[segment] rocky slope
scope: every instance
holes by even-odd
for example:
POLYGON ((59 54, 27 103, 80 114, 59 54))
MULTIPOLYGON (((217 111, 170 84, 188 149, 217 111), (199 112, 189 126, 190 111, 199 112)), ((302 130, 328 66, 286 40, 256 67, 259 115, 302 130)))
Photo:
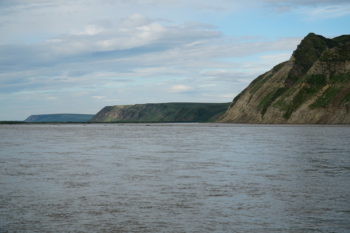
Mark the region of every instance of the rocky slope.
POLYGON ((125 105, 108 106, 104 108, 91 119, 91 122, 205 122, 214 121, 226 111, 230 103, 160 103, 158 104, 147 104, 125 105))
POLYGON ((220 120, 222 122, 253 123, 291 123, 350 124, 350 35, 346 35, 338 37, 332 39, 328 39, 310 32, 302 41, 289 60, 278 65, 269 71, 256 78, 253 82, 234 99, 229 108, 220 120))
POLYGON ((85 114, 43 114, 39 115, 32 115, 28 117, 25 121, 25 122, 38 123, 57 122, 87 122, 95 115, 85 114))

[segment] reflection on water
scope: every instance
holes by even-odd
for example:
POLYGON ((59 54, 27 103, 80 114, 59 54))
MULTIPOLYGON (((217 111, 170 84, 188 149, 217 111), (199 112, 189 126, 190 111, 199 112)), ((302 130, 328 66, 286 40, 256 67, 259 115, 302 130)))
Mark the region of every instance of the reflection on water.
POLYGON ((204 124, 130 124, 98 125, 0 125, 0 232, 258 232, 350 232, 350 126, 287 126, 204 124))

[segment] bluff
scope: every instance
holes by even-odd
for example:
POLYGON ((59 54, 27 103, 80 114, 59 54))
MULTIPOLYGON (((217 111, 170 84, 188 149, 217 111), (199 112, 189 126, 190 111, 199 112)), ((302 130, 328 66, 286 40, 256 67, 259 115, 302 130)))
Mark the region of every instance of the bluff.
POLYGON ((148 104, 123 105, 109 106, 105 107, 94 116, 89 122, 207 122, 214 121, 226 111, 230 104, 231 103, 159 103, 153 104, 148 104))
POLYGON ((330 39, 324 37, 310 32, 301 42, 288 61, 281 63, 274 67, 269 71, 261 75, 251 82, 249 86, 238 95, 234 99, 225 114, 220 118, 219 122, 252 123, 276 123, 315 124, 350 124, 350 35, 345 35, 330 39))
POLYGON ((58 122, 62 123, 73 122, 87 122, 95 115, 85 114, 41 114, 39 115, 32 115, 28 117, 25 121, 25 122, 34 123, 39 123, 58 122))

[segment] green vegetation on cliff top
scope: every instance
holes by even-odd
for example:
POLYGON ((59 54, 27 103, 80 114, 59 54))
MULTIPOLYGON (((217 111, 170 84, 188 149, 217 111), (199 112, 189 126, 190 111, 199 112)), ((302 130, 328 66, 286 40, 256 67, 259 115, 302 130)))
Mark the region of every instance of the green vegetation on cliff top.
POLYGON ((113 106, 108 106, 104 108, 91 119, 91 122, 209 122, 214 121, 226 111, 230 104, 231 103, 160 103, 156 104, 144 104, 113 106))

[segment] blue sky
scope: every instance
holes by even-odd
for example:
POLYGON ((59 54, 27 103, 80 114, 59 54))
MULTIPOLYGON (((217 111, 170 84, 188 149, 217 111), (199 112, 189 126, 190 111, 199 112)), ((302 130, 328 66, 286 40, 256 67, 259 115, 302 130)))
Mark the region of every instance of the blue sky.
POLYGON ((0 0, 0 120, 23 120, 31 114, 62 113, 95 113, 107 105, 167 102, 229 102, 257 76, 279 63, 288 59, 300 41, 307 33, 312 32, 328 37, 349 34, 350 4, 349 0, 218 0, 214 1, 204 0, 59 0, 52 1, 37 0, 0 0))

